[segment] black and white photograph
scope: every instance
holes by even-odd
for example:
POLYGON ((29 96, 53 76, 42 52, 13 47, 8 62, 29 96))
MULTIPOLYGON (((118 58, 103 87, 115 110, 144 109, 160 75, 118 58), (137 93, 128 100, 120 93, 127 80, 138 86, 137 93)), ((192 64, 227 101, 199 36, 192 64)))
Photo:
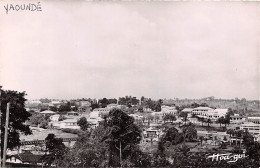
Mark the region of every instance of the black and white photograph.
POLYGON ((119 0, 0 0, 0 90, 1 144, 0 167, 63 168, 112 167, 141 167, 200 168, 260 168, 260 1, 167 1, 145 0, 141 1, 119 0))

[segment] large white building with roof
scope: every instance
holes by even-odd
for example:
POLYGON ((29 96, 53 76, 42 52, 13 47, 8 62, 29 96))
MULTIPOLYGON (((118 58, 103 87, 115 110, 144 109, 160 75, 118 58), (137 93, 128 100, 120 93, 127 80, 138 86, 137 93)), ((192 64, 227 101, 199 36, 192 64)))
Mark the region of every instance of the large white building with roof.
POLYGON ((226 117, 224 116, 228 113, 228 109, 214 109, 207 107, 196 107, 198 108, 194 108, 192 111, 192 114, 196 115, 200 117, 210 119, 214 121, 215 120, 216 120, 221 117, 226 117))
POLYGON ((260 117, 249 117, 247 118, 248 122, 257 123, 255 124, 260 124, 260 117))
POLYGON ((250 122, 246 122, 242 124, 241 123, 240 129, 242 130, 246 130, 253 135, 257 135, 260 134, 260 124, 258 124, 250 122))

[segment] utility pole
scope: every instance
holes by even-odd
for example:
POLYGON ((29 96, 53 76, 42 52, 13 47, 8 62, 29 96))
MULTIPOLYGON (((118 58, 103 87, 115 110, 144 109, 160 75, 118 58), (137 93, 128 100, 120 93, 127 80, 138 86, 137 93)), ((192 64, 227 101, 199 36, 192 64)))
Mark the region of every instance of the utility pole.
POLYGON ((5 167, 6 159, 7 142, 8 136, 8 132, 9 118, 9 111, 10 103, 7 103, 6 116, 5 131, 4 142, 3 157, 3 162, 2 166, 3 168, 5 167))
MULTIPOLYGON (((2 152, 0 147, 0 168, 2 164, 2 159, 1 154, 2 152)), ((1 107, 1 99, 0 101, 0 123, 1 121, 2 116, 1 107)), ((0 137, 0 144, 2 144, 1 139, 0 137)), ((0 99, 1 97, 1 89, 0 91, 0 99)), ((1 134, 1 128, 0 130, 0 136, 1 134)))

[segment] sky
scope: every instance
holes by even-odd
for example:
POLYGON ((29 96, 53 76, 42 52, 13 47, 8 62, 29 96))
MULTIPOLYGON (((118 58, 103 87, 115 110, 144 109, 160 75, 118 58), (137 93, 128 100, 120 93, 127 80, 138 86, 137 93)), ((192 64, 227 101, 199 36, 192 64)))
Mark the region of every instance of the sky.
MULTIPOLYGON (((0 1, 0 85, 5 89, 21 91, 26 91, 28 99, 50 98, 55 99, 93 98, 116 98, 128 95, 139 97, 143 96, 155 99, 164 98, 201 98, 211 96, 219 98, 233 98, 260 99, 260 3, 256 2, 114 2, 61 1, 40 1, 42 11, 10 11, 7 15, 3 5, 28 4, 28 1, 0 1)), ((37 4, 38 0, 29 2, 37 4)))

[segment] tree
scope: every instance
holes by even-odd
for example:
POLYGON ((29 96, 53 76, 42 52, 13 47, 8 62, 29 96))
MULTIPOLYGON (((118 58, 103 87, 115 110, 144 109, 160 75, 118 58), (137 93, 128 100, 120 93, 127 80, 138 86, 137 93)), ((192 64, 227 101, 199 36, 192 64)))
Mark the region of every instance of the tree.
POLYGON ((133 152, 133 150, 140 141, 141 139, 141 130, 134 124, 134 120, 133 117, 128 116, 126 113, 119 109, 112 109, 109 113, 107 120, 103 124, 107 127, 108 131, 104 136, 102 140, 108 144, 109 158, 109 162, 107 163, 111 166, 120 166, 122 165, 122 161, 128 158, 133 152))
POLYGON ((30 125, 34 126, 38 126, 38 127, 46 129, 48 126, 48 124, 50 120, 50 115, 45 115, 45 116, 41 114, 37 113, 34 113, 29 119, 29 121, 30 125))
MULTIPOLYGON (((8 90, 2 90, 2 88, 0 85, 1 98, 0 96, 1 107, 0 105, 1 111, 1 142, 4 142, 6 114, 7 103, 9 102, 10 103, 9 114, 9 124, 8 135, 7 148, 12 149, 20 144, 20 133, 22 133, 26 135, 28 135, 32 133, 29 127, 30 126, 25 124, 25 123, 29 118, 31 115, 30 113, 26 111, 25 107, 25 103, 26 99, 23 97, 27 94, 24 92, 20 92, 8 90)), ((1 145, 1 153, 3 150, 3 145, 1 145)), ((2 152, 1 155, 3 154, 2 152)))
POLYGON ((209 128, 209 125, 213 122, 209 119, 210 118, 206 119, 206 122, 208 125, 209 128))
POLYGON ((218 118, 216 122, 220 124, 220 128, 221 126, 221 124, 225 124, 225 119, 222 115, 222 117, 218 118))
POLYGON ((164 144, 168 141, 169 142, 173 145, 176 145, 182 142, 183 142, 184 138, 182 134, 180 134, 176 128, 172 127, 167 129, 165 134, 163 135, 161 139, 162 143, 163 144, 164 144))
POLYGON ((91 103, 91 107, 93 111, 95 108, 99 108, 99 105, 96 103, 91 103))
POLYGON ((176 116, 172 114, 166 114, 163 118, 164 122, 170 120, 172 123, 172 121, 176 121, 176 116))
POLYGON ((104 99, 100 99, 98 103, 99 104, 101 108, 103 108, 107 107, 108 104, 110 104, 108 99, 106 98, 102 98, 104 99))
POLYGON ((58 108, 55 106, 49 106, 49 110, 56 112, 58 111, 58 108))
POLYGON ((185 140, 191 141, 196 138, 197 138, 197 131, 193 125, 191 123, 190 125, 183 127, 182 131, 184 139, 184 143, 187 141, 185 140))
POLYGON ((180 115, 180 117, 183 117, 183 121, 185 122, 185 126, 187 121, 188 121, 187 116, 188 118, 188 113, 186 112, 181 112, 180 115))
POLYGON ((86 131, 88 129, 89 125, 86 118, 85 117, 81 117, 77 122, 78 125, 80 126, 81 130, 86 131))
POLYGON ((58 138, 56 138, 54 134, 47 134, 49 135, 45 138, 46 142, 46 149, 48 153, 43 156, 43 160, 44 160, 46 165, 49 166, 52 164, 56 164, 54 165, 59 166, 61 163, 67 150, 68 150, 64 144, 62 143, 62 139, 58 138))
POLYGON ((202 122, 202 127, 204 122, 205 122, 205 118, 197 116, 195 117, 199 120, 198 121, 202 122))
POLYGON ((60 106, 58 110, 60 111, 58 112, 67 112, 71 110, 71 107, 69 101, 68 103, 60 106))

